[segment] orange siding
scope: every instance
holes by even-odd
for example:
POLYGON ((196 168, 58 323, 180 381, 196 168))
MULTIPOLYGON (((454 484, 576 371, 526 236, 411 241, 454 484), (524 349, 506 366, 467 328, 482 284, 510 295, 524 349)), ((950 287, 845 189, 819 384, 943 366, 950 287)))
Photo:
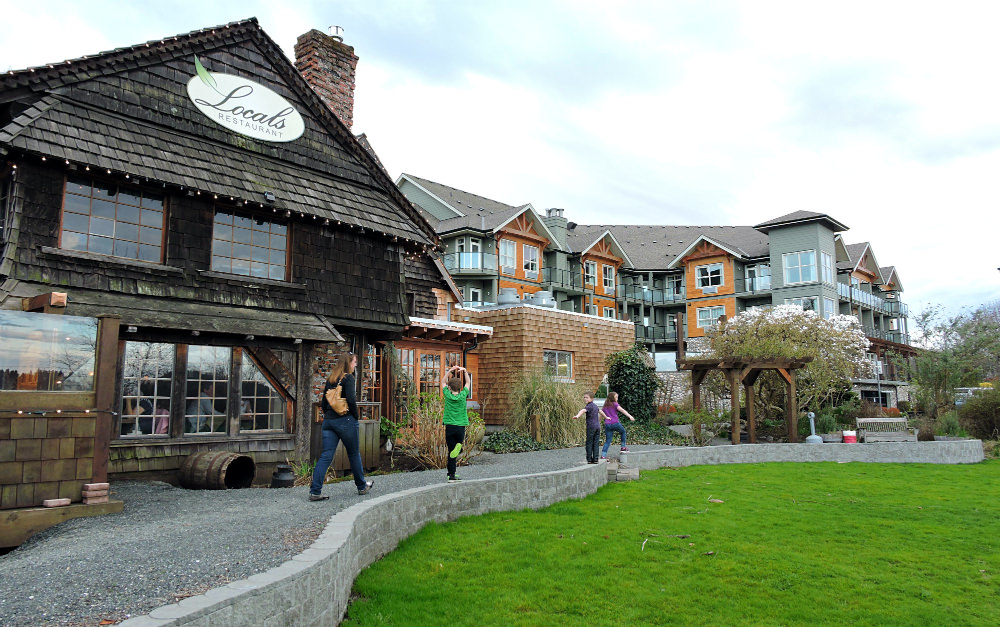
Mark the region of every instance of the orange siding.
POLYGON ((734 263, 729 255, 721 254, 703 257, 687 261, 685 271, 685 280, 689 300, 705 296, 717 296, 735 293, 734 263), (699 266, 707 265, 721 262, 723 266, 723 285, 718 286, 718 291, 713 294, 704 294, 702 290, 697 287, 696 273, 695 269, 699 266))
POLYGON ((736 315, 736 304, 734 296, 726 298, 705 298, 687 304, 687 337, 705 337, 705 329, 697 327, 697 309, 705 307, 721 306, 725 306, 725 315, 730 318, 736 315))

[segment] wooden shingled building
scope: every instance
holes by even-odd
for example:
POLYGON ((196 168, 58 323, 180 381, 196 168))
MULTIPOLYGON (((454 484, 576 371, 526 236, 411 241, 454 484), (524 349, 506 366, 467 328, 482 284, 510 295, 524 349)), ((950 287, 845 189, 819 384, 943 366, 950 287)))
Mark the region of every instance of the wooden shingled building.
MULTIPOLYGON (((256 459, 258 481, 268 478, 275 462, 307 457, 318 388, 337 351, 350 350, 362 356, 358 390, 365 419, 392 414, 385 390, 383 352, 410 327, 410 317, 434 319, 443 303, 460 298, 429 254, 439 243, 434 231, 398 190, 382 168, 253 18, 102 53, 0 75, 0 340, 0 509, 35 506, 52 497, 81 498, 81 485, 111 478, 170 475, 192 452, 243 451, 256 459)), ((453 334, 439 353, 456 352, 485 333, 453 334)))

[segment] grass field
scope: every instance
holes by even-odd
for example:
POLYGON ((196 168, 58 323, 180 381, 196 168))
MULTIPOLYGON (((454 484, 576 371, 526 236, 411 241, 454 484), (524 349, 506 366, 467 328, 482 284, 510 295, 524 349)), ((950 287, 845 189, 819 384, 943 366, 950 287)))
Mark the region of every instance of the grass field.
POLYGON ((639 482, 609 484, 587 499, 564 502, 538 511, 506 512, 429 525, 358 576, 345 625, 456 626, 752 625, 993 626, 1000 621, 1000 461, 992 460, 974 466, 833 463, 702 466, 643 472, 639 482))

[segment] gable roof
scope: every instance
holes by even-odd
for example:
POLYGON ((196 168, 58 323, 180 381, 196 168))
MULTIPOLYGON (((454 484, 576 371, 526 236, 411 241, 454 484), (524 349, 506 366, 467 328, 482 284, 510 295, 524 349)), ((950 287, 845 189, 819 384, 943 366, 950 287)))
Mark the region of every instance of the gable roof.
POLYGON ((837 269, 853 272, 859 268, 863 260, 866 260, 865 269, 875 275, 879 282, 884 284, 885 282, 869 242, 854 244, 845 245, 849 255, 849 261, 837 262, 837 269))
POLYGON ((397 180, 397 184, 405 181, 417 186, 444 206, 456 213, 455 218, 437 219, 424 208, 421 208, 424 215, 439 235, 465 230, 475 230, 484 233, 495 233, 524 213, 529 212, 537 228, 543 232, 548 240, 557 247, 562 245, 530 203, 515 207, 510 205, 412 175, 403 173, 397 180))
POLYGON ((72 164, 163 183, 185 191, 194 190, 296 213, 423 244, 437 244, 436 234, 420 213, 402 195, 378 163, 317 96, 270 37, 253 18, 40 67, 0 74, 0 105, 6 104, 14 116, 0 128, 0 150, 65 160, 72 164), (300 109, 307 129, 300 139, 284 144, 268 143, 237 134, 207 118, 191 104, 186 92, 186 79, 194 75, 193 57, 197 56, 211 72, 246 76, 263 83, 300 109), (277 196, 272 204, 265 199, 265 191, 277 196))
POLYGON ((593 229, 578 226, 572 229, 567 229, 566 240, 566 245, 571 253, 585 254, 606 237, 610 238, 612 249, 616 251, 617 255, 623 259, 623 265, 630 268, 634 265, 626 250, 609 229, 601 227, 593 229))
POLYGON ((886 266, 879 269, 883 279, 883 284, 886 286, 895 286, 890 289, 897 291, 903 291, 903 288, 897 272, 894 266, 886 266))
POLYGON ((749 259, 767 258, 769 254, 768 236, 750 226, 677 225, 576 225, 570 232, 578 230, 585 232, 608 229, 627 254, 636 270, 650 270, 666 268, 685 253, 697 240, 703 236, 722 248, 736 252, 738 257, 749 259))
POLYGON ((752 227, 765 233, 774 228, 812 222, 822 222, 830 229, 835 232, 848 230, 848 227, 826 214, 800 210, 758 224, 752 227))

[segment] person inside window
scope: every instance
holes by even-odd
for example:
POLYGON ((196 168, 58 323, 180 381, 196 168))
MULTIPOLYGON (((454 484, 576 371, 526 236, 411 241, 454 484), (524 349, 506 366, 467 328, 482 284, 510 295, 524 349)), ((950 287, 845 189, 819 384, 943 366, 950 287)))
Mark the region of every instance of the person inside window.
POLYGON ((213 390, 213 384, 210 380, 201 384, 199 397, 190 399, 188 403, 186 417, 186 433, 223 431, 225 414, 216 410, 214 405, 215 397, 213 390))

